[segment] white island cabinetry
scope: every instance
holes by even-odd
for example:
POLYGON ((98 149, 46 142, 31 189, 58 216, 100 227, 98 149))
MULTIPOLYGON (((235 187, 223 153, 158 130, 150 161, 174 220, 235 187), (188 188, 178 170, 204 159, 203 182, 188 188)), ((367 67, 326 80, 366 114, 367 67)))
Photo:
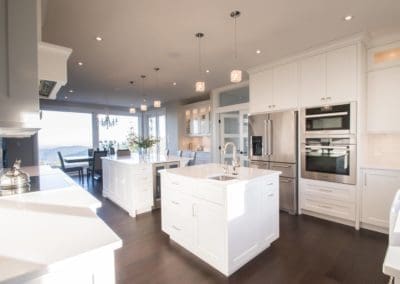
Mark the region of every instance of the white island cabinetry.
POLYGON ((239 168, 239 175, 234 179, 226 181, 219 181, 208 178, 213 176, 222 175, 223 171, 222 166, 215 164, 208 164, 191 167, 162 171, 161 175, 162 193, 162 230, 168 234, 170 238, 227 276, 234 272, 268 247, 275 240, 279 237, 279 172, 245 168, 239 168))

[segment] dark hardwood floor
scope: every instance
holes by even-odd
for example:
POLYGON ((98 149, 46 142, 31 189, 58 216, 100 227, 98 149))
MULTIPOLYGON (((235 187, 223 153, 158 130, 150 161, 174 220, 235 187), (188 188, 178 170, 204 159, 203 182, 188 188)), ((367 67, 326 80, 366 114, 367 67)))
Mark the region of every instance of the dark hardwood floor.
POLYGON ((132 218, 124 211, 111 202, 101 197, 101 183, 96 183, 88 186, 85 180, 85 188, 103 202, 102 208, 98 210, 98 214, 123 240, 123 247, 116 252, 116 271, 117 283, 260 283, 367 283, 388 283, 389 278, 382 274, 382 265, 387 244, 387 236, 366 230, 357 231, 350 227, 307 216, 291 216, 285 213, 280 214, 280 238, 269 248, 228 278, 216 271, 200 260, 169 240, 168 236, 161 231, 161 220, 160 210, 155 211, 132 218))

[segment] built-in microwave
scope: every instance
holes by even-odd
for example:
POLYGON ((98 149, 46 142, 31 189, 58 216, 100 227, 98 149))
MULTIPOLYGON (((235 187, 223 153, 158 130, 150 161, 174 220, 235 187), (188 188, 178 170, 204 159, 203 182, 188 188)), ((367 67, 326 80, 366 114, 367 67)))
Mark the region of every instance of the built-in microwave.
POLYGON ((356 135, 356 122, 357 112, 356 101, 348 104, 334 105, 327 105, 319 107, 301 109, 301 132, 303 137, 313 135, 321 136, 330 135, 356 135))

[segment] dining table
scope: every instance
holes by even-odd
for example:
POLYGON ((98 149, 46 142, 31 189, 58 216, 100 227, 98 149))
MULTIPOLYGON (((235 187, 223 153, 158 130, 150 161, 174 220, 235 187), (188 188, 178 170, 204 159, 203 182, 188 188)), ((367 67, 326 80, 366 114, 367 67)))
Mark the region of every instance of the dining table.
POLYGON ((80 156, 72 156, 64 157, 64 161, 67 163, 76 163, 89 162, 93 160, 93 156, 85 155, 87 156, 84 155, 80 156))

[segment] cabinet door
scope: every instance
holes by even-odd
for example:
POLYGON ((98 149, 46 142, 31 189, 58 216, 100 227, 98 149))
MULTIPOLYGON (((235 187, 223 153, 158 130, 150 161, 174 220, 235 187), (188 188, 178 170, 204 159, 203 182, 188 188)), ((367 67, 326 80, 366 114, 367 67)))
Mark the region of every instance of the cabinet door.
POLYGON ((250 97, 249 104, 249 109, 250 113, 264 112, 268 110, 268 106, 273 106, 273 73, 272 68, 264 71, 250 75, 249 84, 250 97))
POLYGON ((373 225, 388 228, 389 226, 389 213, 395 194, 400 188, 400 172, 384 171, 364 171, 364 183, 362 195, 362 222, 373 225))
POLYGON ((197 254, 207 262, 209 262, 214 265, 220 265, 223 260, 226 244, 225 242, 226 238, 226 226, 224 218, 224 207, 199 199, 195 198, 193 203, 194 207, 195 223, 195 249, 197 254))
POLYGON ((323 104, 326 96, 326 58, 325 54, 321 54, 304 59, 301 61, 300 72, 300 103, 302 107, 315 106, 323 104))
POLYGON ((326 96, 326 101, 329 103, 337 103, 353 101, 357 99, 357 50, 355 45, 335 50, 327 53, 326 58, 327 85, 326 96))
POLYGON ((399 93, 400 87, 400 66, 370 72, 368 75, 368 95, 367 102, 368 108, 367 112, 368 116, 367 121, 367 129, 371 132, 400 132, 400 111, 399 113, 400 99, 399 93))
POLYGON ((273 110, 278 110, 296 108, 298 107, 298 94, 299 90, 298 69, 298 63, 290 63, 274 68, 273 73, 273 110))
POLYGON ((261 207, 260 216, 260 238, 262 245, 268 245, 278 237, 279 231, 279 200, 278 183, 278 179, 274 180, 267 180, 265 186, 261 188, 260 195, 260 209, 261 207))

